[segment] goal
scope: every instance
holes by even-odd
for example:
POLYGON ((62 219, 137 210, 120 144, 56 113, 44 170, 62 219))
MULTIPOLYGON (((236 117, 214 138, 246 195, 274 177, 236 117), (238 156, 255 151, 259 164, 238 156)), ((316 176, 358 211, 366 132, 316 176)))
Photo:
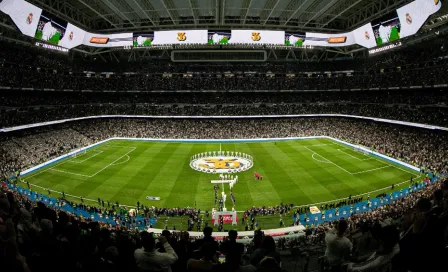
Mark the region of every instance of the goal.
POLYGON ((357 147, 356 148, 355 146, 354 151, 357 152, 361 153, 367 156, 369 155, 368 151, 365 150, 357 147))
POLYGON ((72 153, 72 158, 76 158, 82 155, 86 154, 86 150, 82 150, 77 152, 73 154, 72 153))

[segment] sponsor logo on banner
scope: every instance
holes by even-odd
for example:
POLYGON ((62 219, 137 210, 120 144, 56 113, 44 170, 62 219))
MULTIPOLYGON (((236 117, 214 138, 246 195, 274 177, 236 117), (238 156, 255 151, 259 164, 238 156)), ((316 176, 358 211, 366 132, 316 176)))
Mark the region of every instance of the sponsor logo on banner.
POLYGON ((408 13, 406 13, 406 20, 407 24, 410 24, 408 25, 412 24, 412 18, 410 14, 408 13))
POLYGON ((370 50, 369 49, 369 53, 370 55, 375 54, 381 52, 387 51, 398 47, 402 46, 402 43, 400 42, 396 42, 382 47, 370 50))
POLYGON ((370 38, 369 32, 367 31, 365 31, 365 36, 366 40, 369 40, 370 38))
MULTIPOLYGON (((226 224, 226 223, 229 224, 233 223, 233 219, 232 215, 224 215, 222 216, 223 220, 223 223, 226 224)), ((212 218, 212 222, 214 225, 215 220, 216 219, 212 218)), ((238 222, 238 215, 236 215, 236 222, 238 222)))
POLYGON ((26 22, 29 26, 33 21, 33 13, 29 13, 29 14, 26 19, 26 22))
POLYGON ((72 30, 69 35, 69 40, 72 41, 74 37, 74 34, 72 30))
POLYGON ((261 37, 260 32, 252 32, 252 38, 250 38, 254 41, 260 41, 261 39, 261 37))
POLYGON ((99 44, 107 44, 109 42, 109 38, 107 37, 93 37, 95 36, 91 37, 90 42, 90 43, 99 44))
POLYGON ((148 196, 146 196, 146 199, 149 200, 157 201, 160 200, 160 197, 148 196))
POLYGON ((184 32, 180 32, 176 33, 178 34, 177 40, 180 41, 186 41, 187 39, 186 33, 184 32))
POLYGON ((438 5, 440 1, 438 0, 434 0, 434 4, 437 5, 438 5))
POLYGON ((315 206, 311 206, 310 208, 310 212, 311 214, 315 214, 320 213, 320 210, 315 206))
POLYGON ((336 44, 345 43, 347 39, 347 37, 345 36, 342 36, 338 37, 332 37, 328 38, 328 43, 331 44, 336 44))

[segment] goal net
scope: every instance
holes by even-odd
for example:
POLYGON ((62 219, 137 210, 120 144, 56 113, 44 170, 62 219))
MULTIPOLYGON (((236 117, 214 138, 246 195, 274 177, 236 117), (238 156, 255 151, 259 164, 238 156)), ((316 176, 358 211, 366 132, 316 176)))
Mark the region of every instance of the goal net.
POLYGON ((82 150, 77 152, 73 154, 72 153, 72 158, 76 158, 82 155, 86 154, 86 150, 82 150))
POLYGON ((356 152, 362 153, 363 154, 367 156, 368 155, 370 154, 365 150, 360 148, 355 147, 354 150, 356 152))

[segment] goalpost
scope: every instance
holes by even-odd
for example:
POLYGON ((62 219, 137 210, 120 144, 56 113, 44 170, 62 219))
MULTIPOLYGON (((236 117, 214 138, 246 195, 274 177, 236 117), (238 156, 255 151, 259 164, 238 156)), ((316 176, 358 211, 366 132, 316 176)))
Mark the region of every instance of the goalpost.
POLYGON ((72 153, 72 158, 76 158, 82 155, 86 154, 86 150, 85 149, 80 151, 79 151, 73 154, 72 153))
POLYGON ((367 156, 370 154, 367 152, 367 151, 357 147, 354 147, 354 151, 357 152, 361 153, 367 156))

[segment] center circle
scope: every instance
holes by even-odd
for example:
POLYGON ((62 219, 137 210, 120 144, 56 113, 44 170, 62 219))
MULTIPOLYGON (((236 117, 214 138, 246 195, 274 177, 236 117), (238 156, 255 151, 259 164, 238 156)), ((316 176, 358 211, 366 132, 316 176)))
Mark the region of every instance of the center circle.
POLYGON ((241 154, 237 156, 215 155, 205 155, 199 154, 192 157, 190 163, 190 167, 195 170, 201 172, 213 174, 217 173, 219 174, 236 173, 246 171, 253 167, 253 162, 252 157, 245 154, 241 154))

